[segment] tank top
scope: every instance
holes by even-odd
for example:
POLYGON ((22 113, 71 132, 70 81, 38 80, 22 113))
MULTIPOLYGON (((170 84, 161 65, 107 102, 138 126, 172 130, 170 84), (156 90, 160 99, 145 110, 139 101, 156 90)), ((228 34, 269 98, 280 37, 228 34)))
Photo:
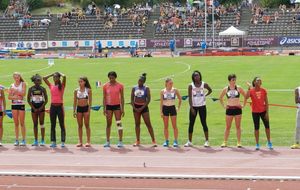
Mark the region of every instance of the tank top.
MULTIPOLYGON (((22 92, 23 88, 23 82, 22 82, 18 85, 20 86, 15 86, 14 82, 11 86, 11 88, 19 92, 22 92)), ((24 97, 21 98, 23 99, 17 100, 12 100, 12 105, 25 105, 24 97)))
POLYGON ((139 86, 135 86, 134 89, 134 96, 137 98, 141 98, 146 99, 147 95, 147 87, 145 86, 144 85, 141 89, 139 86))
POLYGON ((31 88, 31 93, 30 91, 31 95, 30 93, 31 100, 30 101, 35 104, 40 104, 44 103, 45 99, 45 97, 44 93, 45 89, 43 87, 39 86, 39 87, 34 86, 32 87, 31 88))
POLYGON ((77 99, 88 99, 89 97, 88 93, 88 89, 86 87, 84 91, 85 92, 80 91, 80 88, 78 88, 76 89, 77 93, 77 99))
POLYGON ((175 105, 176 94, 176 90, 177 89, 173 88, 169 91, 168 92, 166 88, 164 89, 163 90, 163 105, 167 106, 171 106, 175 105))
POLYGON ((240 94, 238 90, 237 91, 237 87, 236 85, 234 89, 230 89, 230 86, 228 86, 226 95, 228 99, 239 98, 240 96, 240 94))
POLYGON ((192 89, 192 106, 194 107, 198 107, 205 106, 206 104, 206 99, 204 90, 204 86, 205 82, 202 81, 201 85, 200 87, 196 87, 194 83, 193 82, 191 83, 192 89))

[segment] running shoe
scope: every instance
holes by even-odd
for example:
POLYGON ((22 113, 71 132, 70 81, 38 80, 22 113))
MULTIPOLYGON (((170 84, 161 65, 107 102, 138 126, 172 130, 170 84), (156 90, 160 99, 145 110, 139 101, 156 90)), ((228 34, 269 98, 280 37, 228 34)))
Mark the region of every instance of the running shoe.
POLYGON ((191 141, 186 141, 188 142, 184 144, 184 147, 192 147, 193 145, 191 141))
POLYGON ((210 141, 205 141, 204 146, 205 147, 210 147, 209 142, 210 141))
POLYGON ((221 144, 221 148, 223 148, 227 147, 227 142, 225 141, 221 144))
POLYGON ((111 147, 110 146, 110 142, 108 141, 102 146, 105 148, 111 147))
POLYGON ((15 140, 14 146, 19 146, 19 141, 17 140, 15 140))
POLYGON ((51 148, 55 148, 57 146, 56 143, 57 142, 52 142, 50 146, 51 148))
POLYGON ((178 146, 178 142, 179 141, 175 140, 173 142, 173 147, 178 147, 179 145, 178 146))
POLYGON ((122 141, 119 141, 117 145, 118 148, 121 148, 125 146, 123 144, 122 141))
POLYGON ((82 147, 83 146, 82 143, 78 143, 77 145, 76 143, 76 147, 82 147))
POLYGON ((260 150, 260 144, 256 144, 255 149, 256 150, 260 150))
POLYGON ((272 142, 268 142, 267 145, 268 149, 273 150, 273 147, 272 142))
POLYGON ((133 145, 135 147, 140 146, 140 141, 136 141, 133 145))
POLYGON ((291 146, 291 149, 300 149, 300 144, 299 143, 295 143, 295 144, 291 146))
POLYGON ((26 146, 26 141, 23 139, 20 144, 20 146, 26 146))
POLYGON ((237 148, 242 148, 242 146, 240 142, 237 143, 237 148))
POLYGON ((86 143, 84 146, 88 148, 92 146, 91 145, 90 143, 86 143))
POLYGON ((65 143, 63 142, 61 142, 61 148, 64 148, 65 147, 65 143))
POLYGON ((169 147, 169 140, 167 140, 163 143, 163 147, 169 147))
POLYGON ((45 142, 46 141, 42 140, 41 139, 40 146, 45 146, 45 142))
POLYGON ((38 146, 39 144, 38 145, 38 140, 34 140, 34 144, 33 142, 32 146, 38 146))
POLYGON ((157 144, 154 140, 152 143, 152 147, 157 147, 157 144))
POLYGON ((0 140, 0 147, 2 147, 2 142, 0 140))

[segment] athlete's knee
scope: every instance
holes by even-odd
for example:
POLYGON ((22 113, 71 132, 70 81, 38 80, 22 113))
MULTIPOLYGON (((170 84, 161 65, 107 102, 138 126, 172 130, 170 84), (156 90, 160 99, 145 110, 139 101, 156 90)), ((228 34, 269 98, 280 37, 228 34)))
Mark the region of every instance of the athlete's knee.
POLYGON ((119 131, 122 130, 123 130, 123 128, 121 120, 117 120, 116 122, 117 128, 119 131))

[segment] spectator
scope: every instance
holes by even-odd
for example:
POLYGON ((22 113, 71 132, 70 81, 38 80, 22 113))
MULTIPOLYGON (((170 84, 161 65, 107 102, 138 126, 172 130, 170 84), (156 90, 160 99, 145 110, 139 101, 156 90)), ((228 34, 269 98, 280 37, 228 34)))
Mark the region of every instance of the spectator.
POLYGON ((279 18, 279 14, 278 11, 275 11, 274 15, 274 19, 276 22, 279 18))
POLYGON ((51 18, 52 17, 51 12, 50 8, 49 10, 48 8, 46 13, 49 18, 51 18))

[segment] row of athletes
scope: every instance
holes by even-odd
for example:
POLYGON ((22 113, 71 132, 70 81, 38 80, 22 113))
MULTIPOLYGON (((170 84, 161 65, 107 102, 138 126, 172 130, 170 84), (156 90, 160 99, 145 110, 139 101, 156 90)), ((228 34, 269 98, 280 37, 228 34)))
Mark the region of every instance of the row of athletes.
MULTIPOLYGON (((268 111, 268 101, 266 89, 261 87, 262 83, 261 79, 257 77, 253 79, 252 84, 248 83, 248 90, 246 93, 240 86, 236 85, 236 75, 231 73, 228 77, 229 85, 224 88, 221 93, 219 99, 221 104, 226 111, 226 126, 224 134, 224 141, 220 147, 227 147, 227 143, 233 119, 235 120, 237 139, 237 147, 242 147, 241 142, 241 129, 242 109, 246 104, 248 98, 250 97, 252 101, 251 105, 256 145, 256 149, 260 150, 259 137, 260 118, 263 122, 268 142, 267 143, 267 148, 272 149, 268 111), (240 101, 241 95, 245 98, 242 105, 240 101), (224 96, 228 97, 226 103, 224 101, 224 96)), ((50 89, 51 97, 50 115, 51 129, 51 143, 50 147, 56 147, 56 125, 57 117, 61 130, 61 147, 65 147, 66 134, 64 118, 63 97, 66 84, 66 77, 63 73, 58 72, 42 77, 36 73, 31 79, 34 85, 28 89, 27 100, 30 106, 34 128, 34 141, 33 146, 44 145, 45 129, 44 125, 45 107, 48 101, 48 97, 46 89, 41 86, 42 78, 50 89), (38 141, 38 124, 40 124, 41 132, 41 142, 38 141), (48 79, 53 76, 53 85, 48 79)), ((123 128, 121 120, 124 115, 124 86, 116 80, 117 76, 116 72, 113 71, 108 73, 109 80, 103 87, 103 113, 106 117, 106 141, 103 147, 110 147, 110 136, 113 114, 115 118, 119 136, 118 147, 123 147, 122 139, 123 135, 123 128)), ((197 115, 199 115, 205 137, 204 147, 209 147, 209 138, 208 127, 206 121, 207 114, 206 105, 206 97, 212 93, 210 86, 202 80, 202 75, 198 70, 192 73, 192 81, 188 88, 188 93, 190 109, 189 117, 188 140, 184 146, 188 147, 193 146, 192 140, 194 125, 197 115)), ((92 92, 90 84, 87 77, 79 77, 79 86, 74 92, 74 117, 77 118, 79 142, 76 147, 91 147, 90 135, 91 133, 89 124, 90 118, 90 113, 92 102, 92 92), (83 146, 83 125, 85 126, 87 138, 83 146)), ((152 140, 152 145, 157 146, 152 125, 151 124, 148 105, 151 100, 150 88, 145 85, 146 79, 146 74, 142 74, 138 80, 138 84, 132 88, 131 99, 131 103, 135 120, 136 141, 133 146, 140 146, 140 128, 141 118, 143 118, 152 140)), ((169 120, 171 120, 174 136, 173 146, 178 148, 178 129, 176 124, 177 112, 180 108, 182 99, 178 89, 174 88, 172 79, 166 79, 165 83, 165 87, 160 94, 160 109, 164 124, 164 131, 165 141, 162 146, 169 147, 169 120), (178 106, 176 107, 176 99, 178 99, 178 106)), ((8 99, 12 101, 12 113, 15 126, 15 145, 26 146, 25 111, 25 105, 26 85, 20 73, 13 73, 14 82, 8 91, 8 99), (19 143, 19 126, 21 126, 22 141, 19 143)), ((5 115, 6 105, 4 90, 0 90, 0 146, 3 135, 3 116, 5 115)), ((300 130, 300 112, 298 108, 297 115, 296 140, 292 148, 299 148, 300 130)), ((295 90, 295 100, 298 105, 300 104, 300 87, 295 90)))

